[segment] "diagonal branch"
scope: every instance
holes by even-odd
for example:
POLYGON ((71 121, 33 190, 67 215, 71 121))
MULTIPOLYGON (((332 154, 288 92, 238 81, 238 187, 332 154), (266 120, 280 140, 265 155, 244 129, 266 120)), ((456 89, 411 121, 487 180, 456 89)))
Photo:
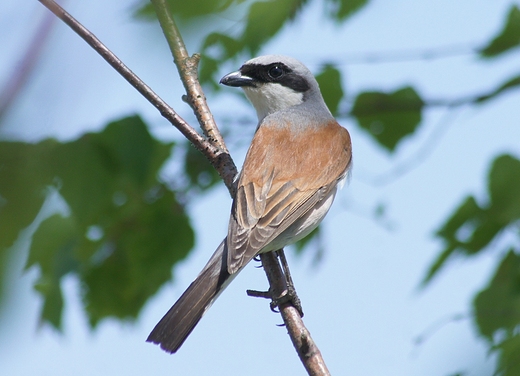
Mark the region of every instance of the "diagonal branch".
POLYGON ((236 174, 236 168, 227 151, 216 146, 201 135, 180 116, 146 84, 134 73, 111 51, 91 32, 87 29, 53 0, 38 0, 79 35, 83 39, 97 52, 120 74, 154 106, 158 109, 162 116, 164 117, 184 135, 197 149, 202 152, 223 178, 228 188, 232 192, 232 183, 233 179, 236 174))
MULTIPOLYGON (((309 375, 314 376, 331 376, 329 372, 319 349, 305 326, 298 310, 289 302, 283 303, 278 306, 285 325, 298 355, 305 368, 309 375)), ((270 291, 272 296, 282 296, 286 287, 284 274, 281 269, 274 251, 261 254, 261 261, 271 287, 270 291)))

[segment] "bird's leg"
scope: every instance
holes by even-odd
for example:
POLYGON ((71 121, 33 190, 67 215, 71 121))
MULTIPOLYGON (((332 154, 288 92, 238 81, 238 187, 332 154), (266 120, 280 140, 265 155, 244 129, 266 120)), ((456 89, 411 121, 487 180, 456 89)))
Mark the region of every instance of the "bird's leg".
POLYGON ((277 312, 276 308, 281 304, 290 302, 298 311, 303 318, 303 311, 301 302, 296 292, 285 255, 282 249, 274 252, 281 265, 283 272, 283 281, 284 289, 280 292, 275 293, 271 287, 268 291, 246 290, 248 296, 271 299, 270 307, 273 312, 277 312))
POLYGON ((272 300, 271 307, 272 309, 282 303, 291 301, 293 305, 297 310, 302 318, 304 315, 301 303, 296 291, 294 285, 291 275, 286 257, 283 249, 279 249, 276 253, 282 267, 285 278, 287 289, 280 297, 274 298, 272 300))

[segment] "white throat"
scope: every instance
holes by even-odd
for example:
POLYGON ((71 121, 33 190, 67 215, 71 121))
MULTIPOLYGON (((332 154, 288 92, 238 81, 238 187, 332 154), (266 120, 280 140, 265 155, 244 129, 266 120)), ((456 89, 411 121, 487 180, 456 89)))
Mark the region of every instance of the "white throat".
POLYGON ((242 87, 247 97, 255 108, 259 121, 260 121, 267 116, 278 111, 286 109, 293 106, 301 104, 303 101, 303 94, 281 85, 277 83, 269 83, 258 86, 260 87, 242 87))

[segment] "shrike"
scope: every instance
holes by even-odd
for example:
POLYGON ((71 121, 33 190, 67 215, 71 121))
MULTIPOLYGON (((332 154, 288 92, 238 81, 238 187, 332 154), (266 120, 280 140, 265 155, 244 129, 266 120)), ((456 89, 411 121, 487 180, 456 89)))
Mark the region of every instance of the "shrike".
POLYGON ((317 82, 312 74, 301 62, 289 57, 277 55, 266 55, 249 60, 237 71, 223 77, 219 83, 229 86, 241 87, 256 110, 259 122, 241 171, 237 178, 237 192, 233 201, 227 235, 198 276, 151 332, 147 341, 159 344, 165 351, 173 353, 178 350, 206 311, 235 276, 258 254, 278 250, 303 238, 316 228, 329 210, 337 190, 344 180, 351 164, 351 141, 348 131, 337 123, 325 104, 317 82))

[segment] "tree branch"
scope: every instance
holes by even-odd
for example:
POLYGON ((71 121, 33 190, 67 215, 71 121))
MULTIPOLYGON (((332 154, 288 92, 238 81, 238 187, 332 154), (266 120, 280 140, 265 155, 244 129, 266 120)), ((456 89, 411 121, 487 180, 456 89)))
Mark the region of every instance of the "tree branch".
POLYGON ((147 85, 135 74, 111 51, 94 35, 53 0, 38 0, 79 35, 83 39, 97 52, 120 74, 155 107, 156 107, 163 116, 184 135, 197 149, 202 152, 219 173, 222 177, 231 193, 233 194, 232 181, 236 173, 236 168, 227 151, 220 149, 202 136, 181 117, 147 85))
MULTIPOLYGON (((283 303, 278 306, 285 325, 298 355, 309 375, 316 376, 325 376, 330 375, 319 349, 313 340, 302 319, 297 309, 290 302, 283 303)), ((286 289, 285 277, 282 271, 274 252, 261 253, 261 261, 271 287, 271 295, 275 297, 282 296, 286 289)))
MULTIPOLYGON (((188 94, 188 100, 193 109, 204 132, 208 139, 204 138, 187 123, 120 60, 88 30, 56 3, 52 0, 38 0, 70 27, 92 47, 118 72, 151 103, 198 149, 207 157, 223 179, 233 197, 235 192, 233 180, 237 171, 208 107, 198 80, 197 71, 199 56, 189 57, 184 43, 164 0, 151 0, 154 6, 173 55, 179 74, 188 94)), ((298 312, 290 303, 282 303, 279 308, 288 332, 300 358, 309 375, 330 375, 324 363, 319 350, 313 341, 298 312)), ((274 253, 269 252, 260 256, 270 285, 270 290, 274 292, 275 296, 281 296, 286 288, 284 277, 274 253)))

